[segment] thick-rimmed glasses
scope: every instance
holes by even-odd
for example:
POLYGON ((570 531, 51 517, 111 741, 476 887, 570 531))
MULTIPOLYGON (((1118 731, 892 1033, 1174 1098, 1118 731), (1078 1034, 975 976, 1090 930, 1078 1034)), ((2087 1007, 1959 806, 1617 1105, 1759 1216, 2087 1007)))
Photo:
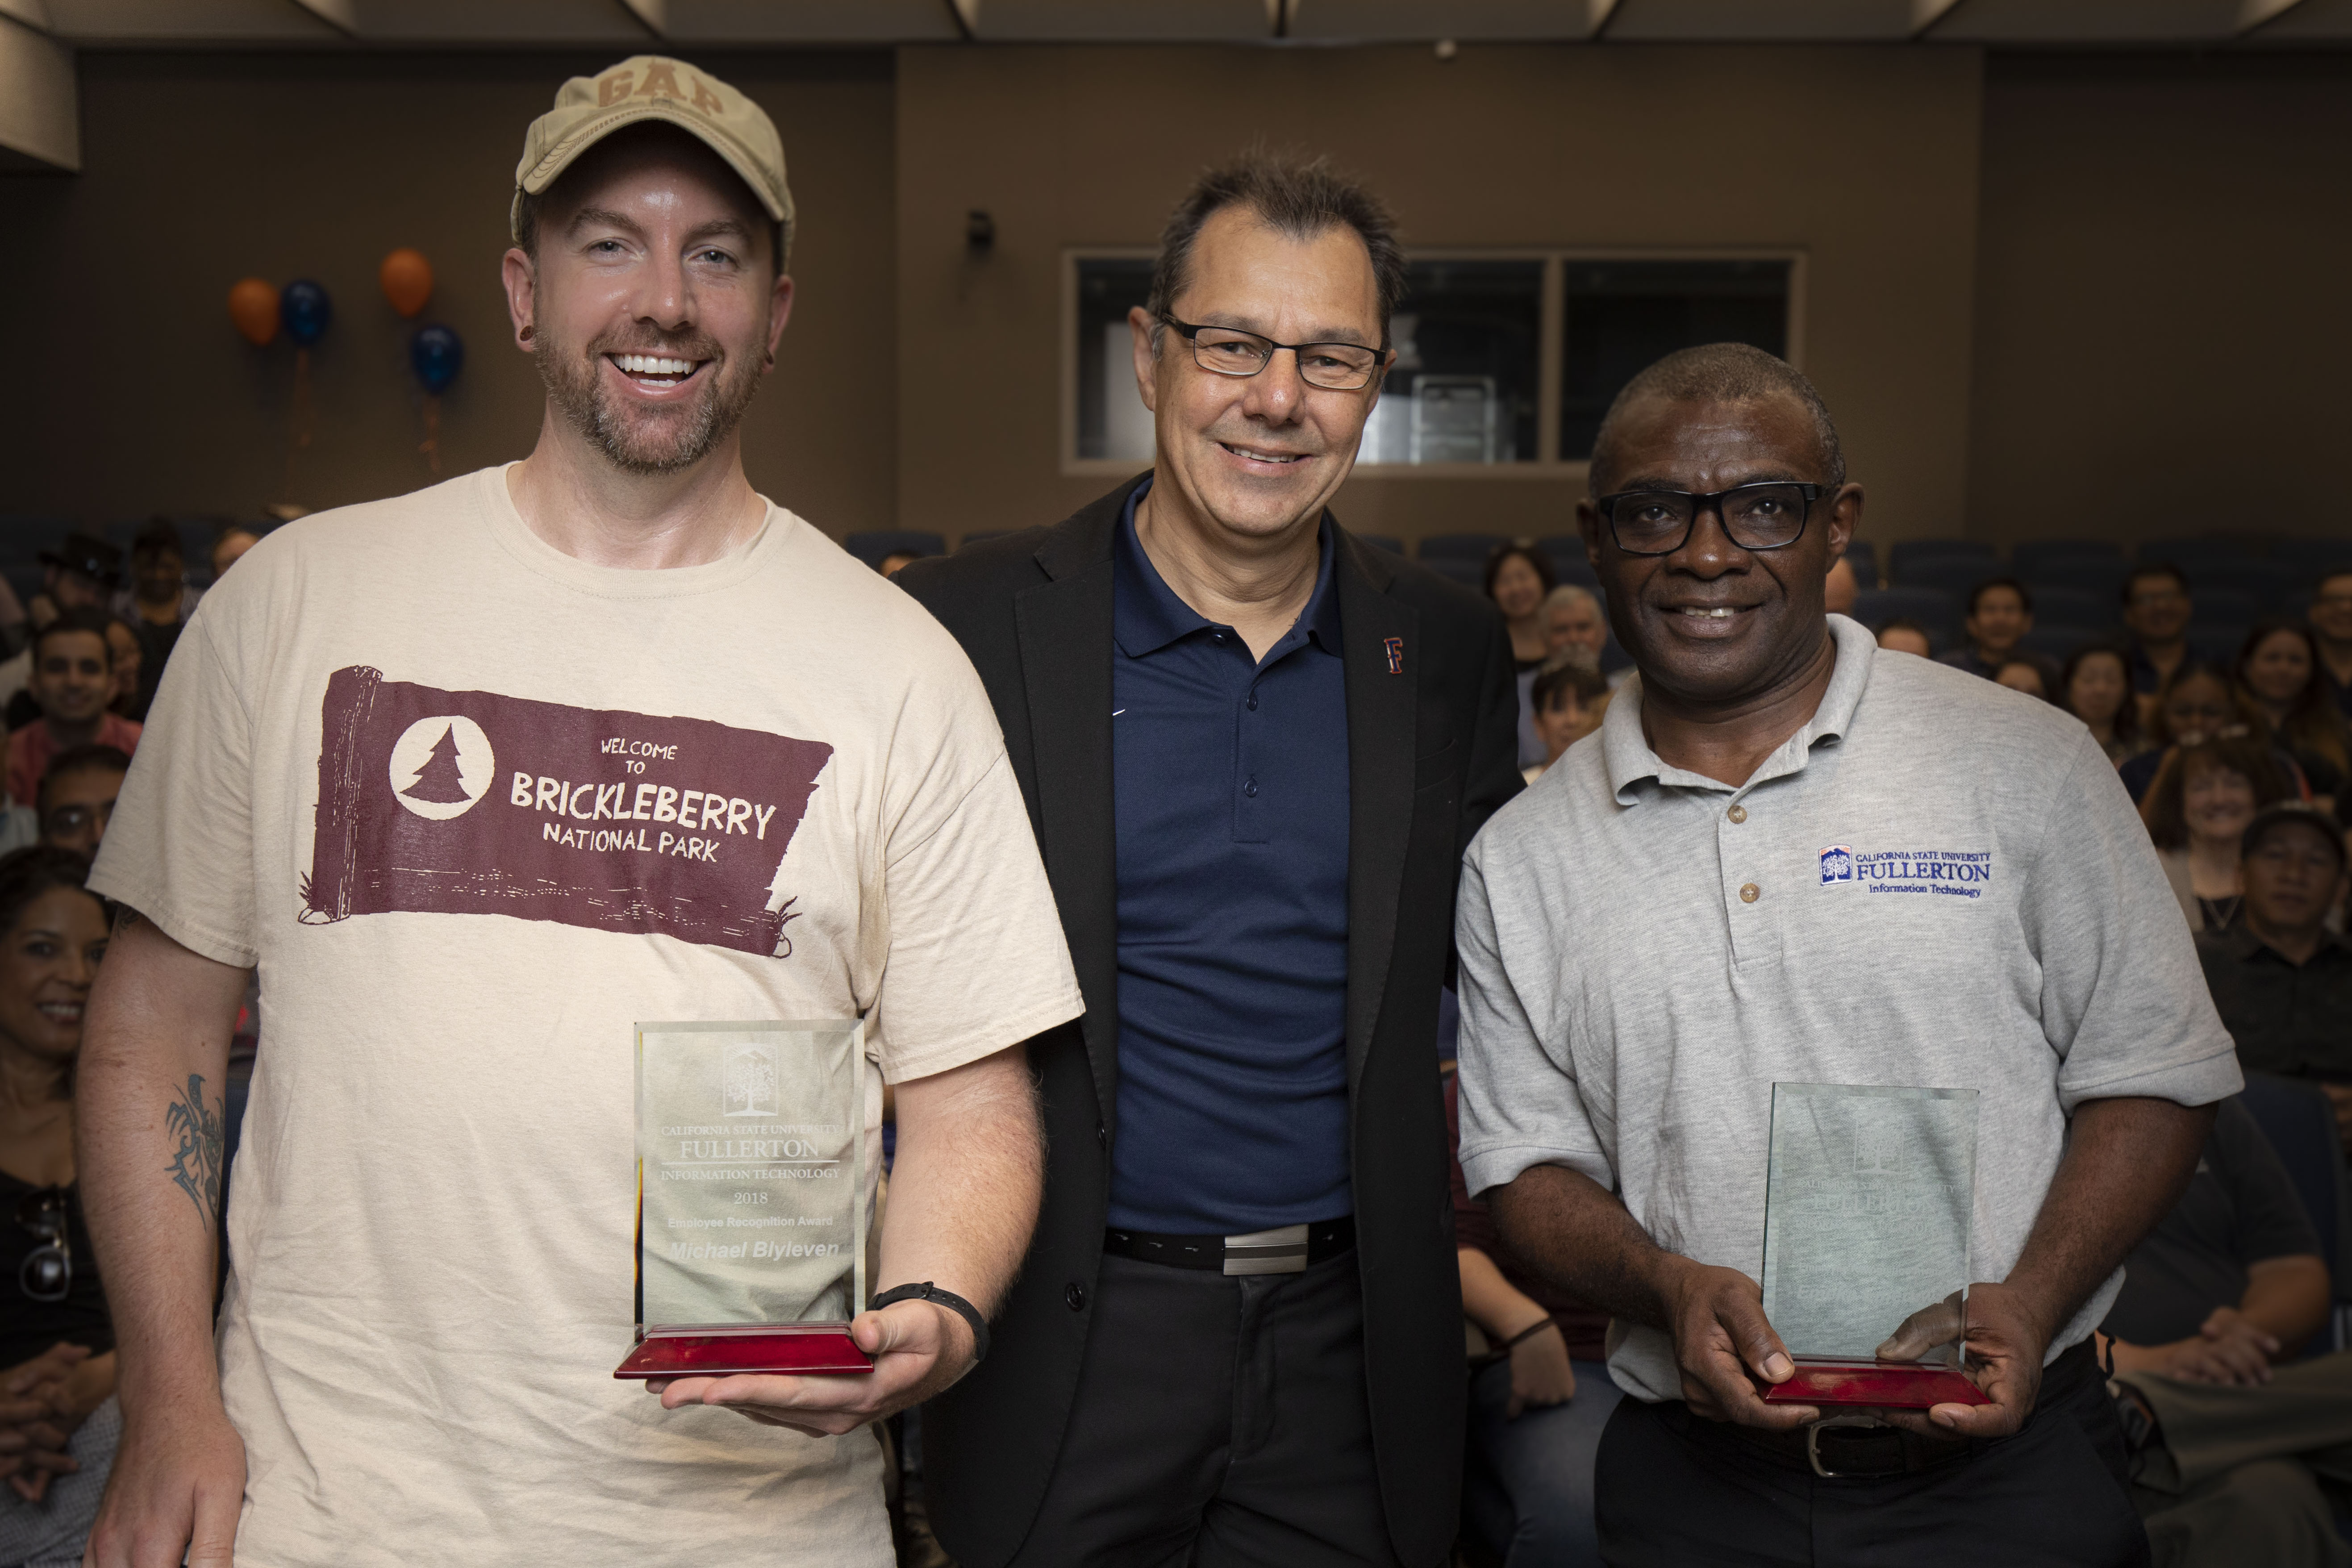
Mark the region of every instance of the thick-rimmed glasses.
POLYGON ((28 1192, 16 1205, 14 1215, 16 1224, 44 1242, 26 1255, 19 1268, 19 1287, 25 1296, 38 1302, 59 1302, 68 1298, 73 1276, 67 1215, 67 1194, 62 1186, 28 1192))
POLYGON ((1188 323, 1164 313, 1159 319, 1190 342, 1196 364, 1216 374, 1239 378, 1254 377, 1267 367, 1278 349, 1296 353, 1300 379, 1311 386, 1332 391, 1356 391, 1369 385, 1386 358, 1386 350, 1343 342, 1286 344, 1239 329, 1188 323))
POLYGON ((1701 512, 1716 511, 1731 543, 1745 551, 1769 551, 1790 545, 1801 535, 1811 506, 1828 487, 1811 483, 1767 481, 1703 494, 1661 489, 1630 490, 1595 499, 1594 508, 1607 522, 1620 552, 1633 555, 1663 557, 1684 547, 1701 512))

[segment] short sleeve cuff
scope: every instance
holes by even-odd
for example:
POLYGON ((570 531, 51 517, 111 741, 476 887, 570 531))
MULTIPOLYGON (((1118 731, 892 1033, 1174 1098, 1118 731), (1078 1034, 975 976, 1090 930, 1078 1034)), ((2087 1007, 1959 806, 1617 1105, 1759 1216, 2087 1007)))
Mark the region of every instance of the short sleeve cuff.
POLYGON ((2082 1101, 2117 1098, 2150 1098, 2169 1100, 2187 1107, 2212 1104, 2242 1090, 2244 1081, 2233 1044, 2224 1036, 2220 1047, 2190 1062, 2168 1064, 2131 1074, 2084 1083, 2070 1081, 2062 1075, 2058 1091, 2063 1110, 2071 1117, 2082 1101))
POLYGON ((885 1048, 880 1065, 885 1082, 894 1085, 949 1071, 1022 1043, 1083 1015, 1084 1004, 1075 988, 1058 999, 944 1042, 932 1043, 918 1052, 905 1053, 885 1048))
POLYGON ((168 895, 146 880, 121 874, 102 859, 87 882, 89 889, 105 899, 136 911, 177 943, 205 958, 233 968, 250 969, 257 963, 257 952, 248 943, 179 909, 168 895))
POLYGON ((1583 1174, 1608 1191, 1615 1188, 1615 1176, 1606 1159, 1595 1149, 1568 1150, 1526 1143, 1461 1150, 1460 1158, 1466 1185, 1473 1198, 1511 1182, 1525 1171, 1538 1165, 1558 1165, 1583 1174))

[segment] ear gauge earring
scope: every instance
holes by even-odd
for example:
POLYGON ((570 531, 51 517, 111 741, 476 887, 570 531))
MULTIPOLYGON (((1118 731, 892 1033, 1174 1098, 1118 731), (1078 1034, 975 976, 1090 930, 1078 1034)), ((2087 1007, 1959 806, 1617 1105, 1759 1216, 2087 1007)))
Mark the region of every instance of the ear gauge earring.
POLYGON ((521 328, 519 335, 521 341, 529 342, 533 339, 535 328, 527 324, 521 328))

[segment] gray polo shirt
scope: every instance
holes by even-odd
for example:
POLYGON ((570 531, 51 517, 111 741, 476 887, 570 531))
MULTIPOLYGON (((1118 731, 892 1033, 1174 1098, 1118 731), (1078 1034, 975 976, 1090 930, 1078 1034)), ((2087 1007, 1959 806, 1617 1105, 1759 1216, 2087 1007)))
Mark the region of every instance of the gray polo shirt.
MULTIPOLYGON (((1467 852, 1459 903, 1461 1163, 1474 1194, 1538 1163, 1566 1165, 1614 1190, 1659 1247, 1760 1278, 1771 1086, 1776 1081, 1978 1089, 1979 1092, 1971 1279, 2001 1281, 2017 1262, 2062 1154, 2069 1113, 2084 1099, 2146 1095, 2200 1105, 2236 1092, 2242 1079, 2164 875, 2117 774, 2083 724, 2049 704, 1908 654, 1881 651, 1861 625, 1832 616, 1836 667, 1818 713, 1738 788, 1664 764, 1643 739, 1638 678, 1616 695, 1603 724, 1489 821, 1467 852)), ((1681 1397, 1669 1335, 1613 1323, 1611 1364, 1619 1383, 1650 1401, 1681 1397)), ((2052 1356, 2089 1334, 2120 1288, 2120 1269, 2053 1340, 2052 1356)))

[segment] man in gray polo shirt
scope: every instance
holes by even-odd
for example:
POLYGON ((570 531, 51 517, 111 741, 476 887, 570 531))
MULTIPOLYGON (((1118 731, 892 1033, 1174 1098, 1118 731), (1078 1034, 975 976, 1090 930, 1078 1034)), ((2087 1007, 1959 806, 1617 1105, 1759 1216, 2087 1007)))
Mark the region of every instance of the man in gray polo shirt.
POLYGON ((1597 1482, 1602 1548, 1612 1563, 2141 1563, 2147 1550, 2122 1486, 2122 1437, 2086 1340, 2119 1287, 2121 1260, 2186 1184, 2217 1101, 2242 1081, 2143 827, 2089 731, 2056 709, 1923 660, 1881 654, 1864 627, 1822 610, 1823 581, 1861 515, 1825 407, 1798 372, 1761 352, 1727 343, 1670 355, 1631 383, 1604 420, 1580 520, 1621 641, 1638 665, 1603 724, 1486 826, 1468 854, 1460 901, 1462 1166, 1515 1248, 1568 1290, 1612 1311, 1612 1373, 1630 1392, 1602 1438, 1597 1482), (1832 1411, 1759 1397, 1794 1371, 1759 1294, 1772 1084, 1779 1082, 1972 1089, 1979 1093, 1967 1334, 1968 1371, 1991 1403, 1882 1414, 1885 1426, 1809 1428, 1832 1411))

